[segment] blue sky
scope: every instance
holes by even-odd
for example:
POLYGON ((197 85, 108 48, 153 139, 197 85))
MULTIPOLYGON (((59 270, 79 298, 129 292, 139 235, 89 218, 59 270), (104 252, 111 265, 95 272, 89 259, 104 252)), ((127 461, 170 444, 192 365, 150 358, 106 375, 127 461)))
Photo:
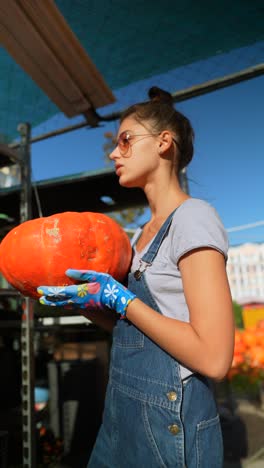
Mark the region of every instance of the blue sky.
MULTIPOLYGON (((178 104, 177 108, 190 118, 196 134, 194 159, 188 168, 188 174, 191 196, 207 200, 216 208, 226 228, 264 221, 264 76, 261 76, 178 104)), ((116 133, 118 122, 112 122, 98 129, 83 129, 33 144, 32 149, 32 161, 33 179, 39 180, 103 168, 105 164, 103 157, 104 132, 110 130, 116 133)), ((146 99, 146 90, 153 85, 159 85, 170 91, 186 88, 195 82, 195 71, 199 70, 201 82, 236 71, 232 67, 234 60, 234 54, 226 54, 209 61, 185 67, 180 75, 178 68, 176 76, 175 71, 131 85, 116 92, 117 102, 113 105, 103 109, 101 113, 109 113, 115 110, 121 110, 131 103, 146 99)), ((230 244, 234 245, 245 242, 264 242, 264 225, 251 229, 229 233, 230 244)), ((60 113, 48 122, 34 130, 35 134, 44 133, 55 128, 60 128, 76 123, 81 119, 68 122, 60 113)), ((236 64, 239 69, 249 66, 253 48, 244 48, 243 53, 239 55, 236 64)))

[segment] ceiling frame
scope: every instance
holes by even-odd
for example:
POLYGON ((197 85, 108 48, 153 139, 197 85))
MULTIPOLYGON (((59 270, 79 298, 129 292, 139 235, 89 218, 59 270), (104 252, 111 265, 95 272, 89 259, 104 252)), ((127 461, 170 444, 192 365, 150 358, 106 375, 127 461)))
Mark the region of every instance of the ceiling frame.
POLYGON ((0 7, 0 39, 2 44, 13 58, 49 97, 68 118, 83 114, 90 125, 96 125, 96 115, 94 109, 113 103, 115 98, 112 92, 67 23, 55 4, 52 0, 39 1, 31 0, 1 0, 0 7))

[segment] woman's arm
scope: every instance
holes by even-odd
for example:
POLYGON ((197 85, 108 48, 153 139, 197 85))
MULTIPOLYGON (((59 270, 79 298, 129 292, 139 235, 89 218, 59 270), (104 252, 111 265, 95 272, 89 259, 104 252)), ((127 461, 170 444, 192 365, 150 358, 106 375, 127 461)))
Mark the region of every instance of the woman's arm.
POLYGON ((190 324, 166 317, 153 310, 138 299, 136 299, 129 304, 127 310, 127 318, 162 348, 186 366, 202 374, 215 379, 223 379, 231 365, 234 343, 234 323, 232 301, 226 271, 224 255, 213 249, 207 248, 201 248, 192 251, 181 258, 179 264, 182 277, 184 292, 190 315, 190 324))

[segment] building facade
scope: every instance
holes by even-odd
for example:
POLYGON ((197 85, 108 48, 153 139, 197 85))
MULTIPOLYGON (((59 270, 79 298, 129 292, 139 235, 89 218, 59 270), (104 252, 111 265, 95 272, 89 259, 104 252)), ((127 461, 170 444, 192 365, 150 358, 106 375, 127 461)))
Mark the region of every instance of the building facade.
POLYGON ((247 301, 247 299, 254 298, 261 302, 264 301, 264 243, 248 243, 229 248, 227 267, 227 272, 232 295, 232 297, 235 301, 243 303, 247 301))

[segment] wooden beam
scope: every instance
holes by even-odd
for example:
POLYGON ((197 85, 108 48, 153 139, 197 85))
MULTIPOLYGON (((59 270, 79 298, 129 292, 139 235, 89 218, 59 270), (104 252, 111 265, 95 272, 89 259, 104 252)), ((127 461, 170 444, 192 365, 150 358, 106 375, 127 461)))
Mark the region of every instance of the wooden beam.
POLYGON ((90 110, 112 103, 115 99, 110 89, 82 46, 72 31, 52 0, 39 1, 31 0, 1 0, 0 7, 0 40, 4 46, 15 60, 49 97, 66 116, 71 117, 82 114, 88 119, 90 110))

